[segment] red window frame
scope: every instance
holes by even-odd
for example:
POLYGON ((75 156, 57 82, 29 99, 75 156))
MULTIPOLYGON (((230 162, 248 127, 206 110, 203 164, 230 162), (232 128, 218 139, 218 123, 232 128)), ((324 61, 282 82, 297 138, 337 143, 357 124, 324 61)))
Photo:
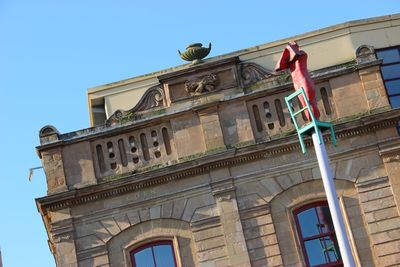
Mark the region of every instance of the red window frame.
POLYGON ((171 247, 173 259, 174 261, 175 267, 178 267, 176 257, 172 240, 157 240, 159 241, 150 242, 142 245, 134 249, 130 252, 130 256, 132 265, 132 267, 137 267, 135 262, 135 258, 134 255, 139 252, 145 249, 150 248, 151 248, 153 258, 153 262, 155 267, 159 267, 161 266, 157 266, 155 258, 154 250, 153 248, 160 245, 168 245, 171 247))
MULTIPOLYGON (((305 243, 306 241, 318 239, 322 237, 328 237, 336 234, 334 230, 304 238, 301 230, 300 223, 298 218, 298 214, 302 212, 313 208, 320 207, 325 207, 323 206, 329 207, 327 201, 317 201, 319 202, 315 202, 308 204, 307 204, 293 211, 294 221, 295 219, 296 228, 301 246, 305 262, 308 267, 311 266, 310 264, 308 255, 306 250, 305 243)), ((343 264, 342 260, 338 260, 335 262, 327 263, 325 264, 321 264, 313 267, 332 267, 343 266, 343 264)))

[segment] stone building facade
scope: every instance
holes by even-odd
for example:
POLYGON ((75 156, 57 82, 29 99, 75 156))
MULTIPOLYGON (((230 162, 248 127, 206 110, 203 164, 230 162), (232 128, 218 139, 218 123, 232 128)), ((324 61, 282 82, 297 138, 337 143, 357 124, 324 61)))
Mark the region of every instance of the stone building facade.
MULTIPOLYGON (((324 135, 334 176, 341 209, 357 266, 400 266, 400 140, 397 128, 400 112, 397 106, 396 91, 400 95, 400 71, 396 64, 400 65, 400 14, 346 23, 206 60, 201 64, 185 65, 89 90, 89 102, 93 127, 61 135, 52 125, 40 129, 40 145, 36 148, 46 174, 48 195, 36 200, 49 237, 49 245, 58 266, 140 266, 137 256, 147 248, 155 255, 158 246, 168 248, 175 266, 315 266, 325 260, 325 266, 340 266, 335 249, 326 245, 334 234, 320 223, 316 239, 306 237, 300 215, 326 205, 324 191, 311 140, 307 138, 308 155, 302 154, 284 99, 293 89, 289 74, 271 71, 283 48, 289 40, 295 39, 309 55, 311 73, 316 85, 321 120, 333 122, 339 146, 332 146, 329 135, 324 135), (307 246, 315 241, 320 243, 322 250, 317 253, 307 246), (142 95, 127 106, 126 99, 138 93, 142 95), (196 92, 193 88, 206 88, 196 92)), ((314 218, 321 219, 320 213, 314 218)))

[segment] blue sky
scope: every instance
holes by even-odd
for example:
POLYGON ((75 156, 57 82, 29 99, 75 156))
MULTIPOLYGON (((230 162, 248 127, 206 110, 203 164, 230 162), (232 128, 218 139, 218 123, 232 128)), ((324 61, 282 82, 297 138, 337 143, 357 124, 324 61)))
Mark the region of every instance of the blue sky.
POLYGON ((43 125, 52 124, 62 133, 89 127, 89 119, 86 94, 87 88, 159 70, 184 63, 177 54, 177 49, 184 50, 187 44, 195 42, 214 43, 210 56, 215 56, 351 20, 391 14, 400 12, 400 1, 302 1, 303 5, 288 1, 213 1, 209 0, 189 1, 159 1, 47 0, 0 0, 0 91, 2 122, 0 133, 0 169, 0 246, 2 251, 4 267, 35 266, 56 266, 47 245, 47 235, 33 199, 46 195, 45 177, 42 170, 36 171, 32 182, 28 182, 28 169, 41 165, 34 148, 38 143, 38 131, 43 125))

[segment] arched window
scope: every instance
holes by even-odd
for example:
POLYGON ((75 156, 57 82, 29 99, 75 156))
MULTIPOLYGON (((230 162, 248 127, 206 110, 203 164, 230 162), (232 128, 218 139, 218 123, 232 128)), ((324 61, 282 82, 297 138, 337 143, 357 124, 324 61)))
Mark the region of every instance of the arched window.
POLYGON ((131 259, 133 267, 177 267, 175 254, 174 253, 173 244, 171 240, 164 240, 145 244, 135 249, 131 253, 131 259))
POLYGON ((306 205, 294 211, 294 217, 298 234, 300 241, 305 261, 307 266, 343 266, 340 253, 339 248, 334 229, 328 205, 326 201, 318 202, 306 205))

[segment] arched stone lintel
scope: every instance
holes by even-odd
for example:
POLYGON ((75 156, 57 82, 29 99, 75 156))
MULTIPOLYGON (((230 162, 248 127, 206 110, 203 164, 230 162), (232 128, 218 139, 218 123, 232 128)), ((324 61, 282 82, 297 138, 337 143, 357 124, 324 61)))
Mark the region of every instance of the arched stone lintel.
POLYGON ((146 243, 161 240, 172 240, 174 245, 174 251, 178 261, 185 263, 183 266, 196 266, 196 260, 194 252, 194 242, 189 223, 181 220, 171 219, 155 219, 136 224, 127 228, 111 238, 107 243, 107 247, 109 258, 110 266, 130 266, 130 251, 137 247, 146 243))

